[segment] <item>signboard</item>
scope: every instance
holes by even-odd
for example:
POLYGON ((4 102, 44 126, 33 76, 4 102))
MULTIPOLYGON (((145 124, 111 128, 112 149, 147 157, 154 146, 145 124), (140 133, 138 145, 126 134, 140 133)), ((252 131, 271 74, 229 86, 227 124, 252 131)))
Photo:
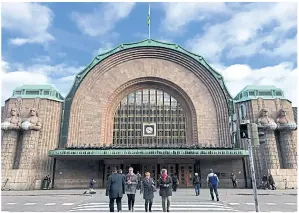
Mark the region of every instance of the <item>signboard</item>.
POLYGON ((127 149, 93 150, 80 150, 50 150, 48 154, 50 157, 59 156, 110 156, 125 155, 132 156, 130 155, 144 156, 142 155, 153 156, 169 155, 178 156, 192 156, 205 155, 203 156, 209 155, 213 156, 222 155, 226 155, 245 156, 249 155, 247 150, 228 150, 206 149, 151 149, 127 149))
POLYGON ((156 123, 143 123, 143 136, 156 136, 156 123))

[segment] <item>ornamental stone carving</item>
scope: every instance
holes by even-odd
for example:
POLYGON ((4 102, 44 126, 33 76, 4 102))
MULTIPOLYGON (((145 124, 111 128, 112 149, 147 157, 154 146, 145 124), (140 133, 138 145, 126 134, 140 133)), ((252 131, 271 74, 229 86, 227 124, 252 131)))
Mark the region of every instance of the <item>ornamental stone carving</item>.
POLYGON ((259 127, 267 130, 273 130, 277 129, 277 125, 273 119, 268 116, 268 110, 265 108, 264 108, 260 111, 260 115, 257 122, 259 127))
POLYGON ((297 127, 296 123, 292 122, 287 119, 287 114, 285 109, 280 109, 278 115, 276 122, 277 122, 278 128, 280 130, 293 130, 297 129, 297 127))
POLYGON ((19 112, 18 112, 17 108, 12 108, 10 112, 10 118, 5 119, 5 120, 1 125, 1 129, 6 131, 7 130, 19 130, 21 125, 22 120, 21 119, 19 116, 19 112))
POLYGON ((38 112, 37 112, 36 108, 31 108, 30 111, 30 116, 27 120, 22 123, 21 128, 24 130, 32 130, 39 131, 41 129, 42 125, 42 124, 39 117, 38 116, 38 112))

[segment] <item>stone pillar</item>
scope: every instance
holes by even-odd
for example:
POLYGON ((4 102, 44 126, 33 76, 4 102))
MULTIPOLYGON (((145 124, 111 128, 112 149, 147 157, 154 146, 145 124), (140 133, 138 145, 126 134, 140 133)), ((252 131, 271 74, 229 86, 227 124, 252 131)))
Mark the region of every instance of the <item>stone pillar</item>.
POLYGON ((24 131, 24 133, 22 143, 22 152, 20 160, 19 168, 22 169, 32 169, 36 168, 37 164, 37 160, 38 144, 39 136, 40 132, 38 131, 24 131))
POLYGON ((266 165, 265 165, 267 170, 272 169, 280 169, 280 165, 278 151, 276 143, 276 139, 275 136, 274 131, 269 129, 265 131, 266 135, 266 141, 264 145, 264 153, 261 149, 263 155, 265 156, 265 161, 266 165))
POLYGON ((3 131, 2 133, 1 156, 1 160, 2 170, 9 169, 13 169, 15 156, 16 152, 16 149, 18 141, 18 131, 14 130, 11 130, 7 131, 3 131))
POLYGON ((293 140, 292 135, 292 131, 290 130, 284 129, 286 130, 280 130, 279 133, 279 141, 281 149, 281 153, 283 165, 284 170, 285 169, 297 169, 297 151, 296 146, 293 140))

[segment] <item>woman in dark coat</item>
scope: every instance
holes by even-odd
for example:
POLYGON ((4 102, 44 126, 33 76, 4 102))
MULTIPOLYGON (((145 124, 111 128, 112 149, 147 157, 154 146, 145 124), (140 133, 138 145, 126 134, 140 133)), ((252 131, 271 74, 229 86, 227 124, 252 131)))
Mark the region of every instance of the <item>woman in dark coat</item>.
POLYGON ((172 179, 171 177, 167 175, 167 171, 166 169, 162 169, 161 174, 161 176, 158 181, 159 188, 160 186, 159 195, 161 196, 162 200, 162 204, 163 212, 169 212, 170 205, 170 201, 172 194, 172 188, 173 182, 172 184, 172 179), (167 207, 166 204, 166 200, 167 202, 167 207))
POLYGON ((150 178, 150 173, 148 172, 145 173, 145 178, 142 180, 141 185, 140 194, 143 194, 143 198, 145 201, 145 212, 152 212, 152 207, 154 195, 154 193, 156 190, 154 182, 152 178, 150 178))

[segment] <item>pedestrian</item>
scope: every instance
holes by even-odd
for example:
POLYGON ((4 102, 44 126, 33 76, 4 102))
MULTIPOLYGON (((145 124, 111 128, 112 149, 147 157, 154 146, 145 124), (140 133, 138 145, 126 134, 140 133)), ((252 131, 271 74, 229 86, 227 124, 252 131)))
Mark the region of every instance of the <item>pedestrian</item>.
POLYGON ((193 178, 193 185, 195 190, 196 196, 199 196, 200 194, 200 185, 201 181, 199 176, 198 173, 195 173, 195 176, 193 178))
POLYGON ((119 169, 118 172, 124 179, 125 181, 126 179, 126 175, 122 173, 122 169, 119 169))
POLYGON ((47 183, 47 184, 46 188, 49 189, 50 187, 51 180, 50 175, 47 175, 47 181, 46 179, 47 183))
POLYGON ((162 199, 162 204, 163 212, 169 212, 170 205, 172 193, 172 179, 171 177, 167 175, 167 171, 166 169, 162 169, 161 171, 161 175, 158 181, 158 184, 160 188, 159 193, 162 199), (166 200, 167 202, 167 207, 166 204, 166 200))
POLYGON ((117 174, 117 168, 114 167, 113 169, 113 173, 109 176, 108 181, 106 192, 106 196, 109 196, 109 204, 110 212, 114 212, 114 202, 116 199, 117 209, 119 213, 122 209, 122 205, 121 201, 122 201, 123 194, 125 194, 125 181, 122 175, 121 174, 117 174))
POLYGON ((215 173, 214 174, 212 169, 210 169, 210 172, 207 177, 207 182, 210 189, 210 194, 213 202, 214 200, 214 191, 216 196, 217 201, 219 201, 218 186, 219 181, 218 177, 215 173))
POLYGON ((233 187, 233 188, 237 188, 237 179, 235 174, 233 173, 231 173, 231 177, 230 177, 232 181, 233 187))
POLYGON ((145 201, 145 212, 152 212, 152 207, 154 195, 154 193, 156 190, 155 184, 153 180, 150 176, 150 173, 148 172, 145 173, 145 178, 141 181, 141 185, 140 194, 143 194, 143 198, 145 201))
POLYGON ((126 176, 126 188, 125 188, 128 199, 128 209, 133 212, 134 210, 135 196, 137 188, 138 181, 137 177, 133 172, 133 168, 131 167, 129 168, 129 172, 126 176))
POLYGON ((179 183, 178 180, 178 178, 175 172, 172 177, 173 187, 173 191, 176 192, 177 191, 177 187, 179 183))
POLYGON ((270 185, 272 190, 276 190, 275 182, 272 175, 270 174, 269 173, 268 179, 269 185, 270 185))
POLYGON ((140 190, 141 186, 141 174, 139 172, 138 170, 136 174, 138 182, 137 186, 137 190, 140 190))

